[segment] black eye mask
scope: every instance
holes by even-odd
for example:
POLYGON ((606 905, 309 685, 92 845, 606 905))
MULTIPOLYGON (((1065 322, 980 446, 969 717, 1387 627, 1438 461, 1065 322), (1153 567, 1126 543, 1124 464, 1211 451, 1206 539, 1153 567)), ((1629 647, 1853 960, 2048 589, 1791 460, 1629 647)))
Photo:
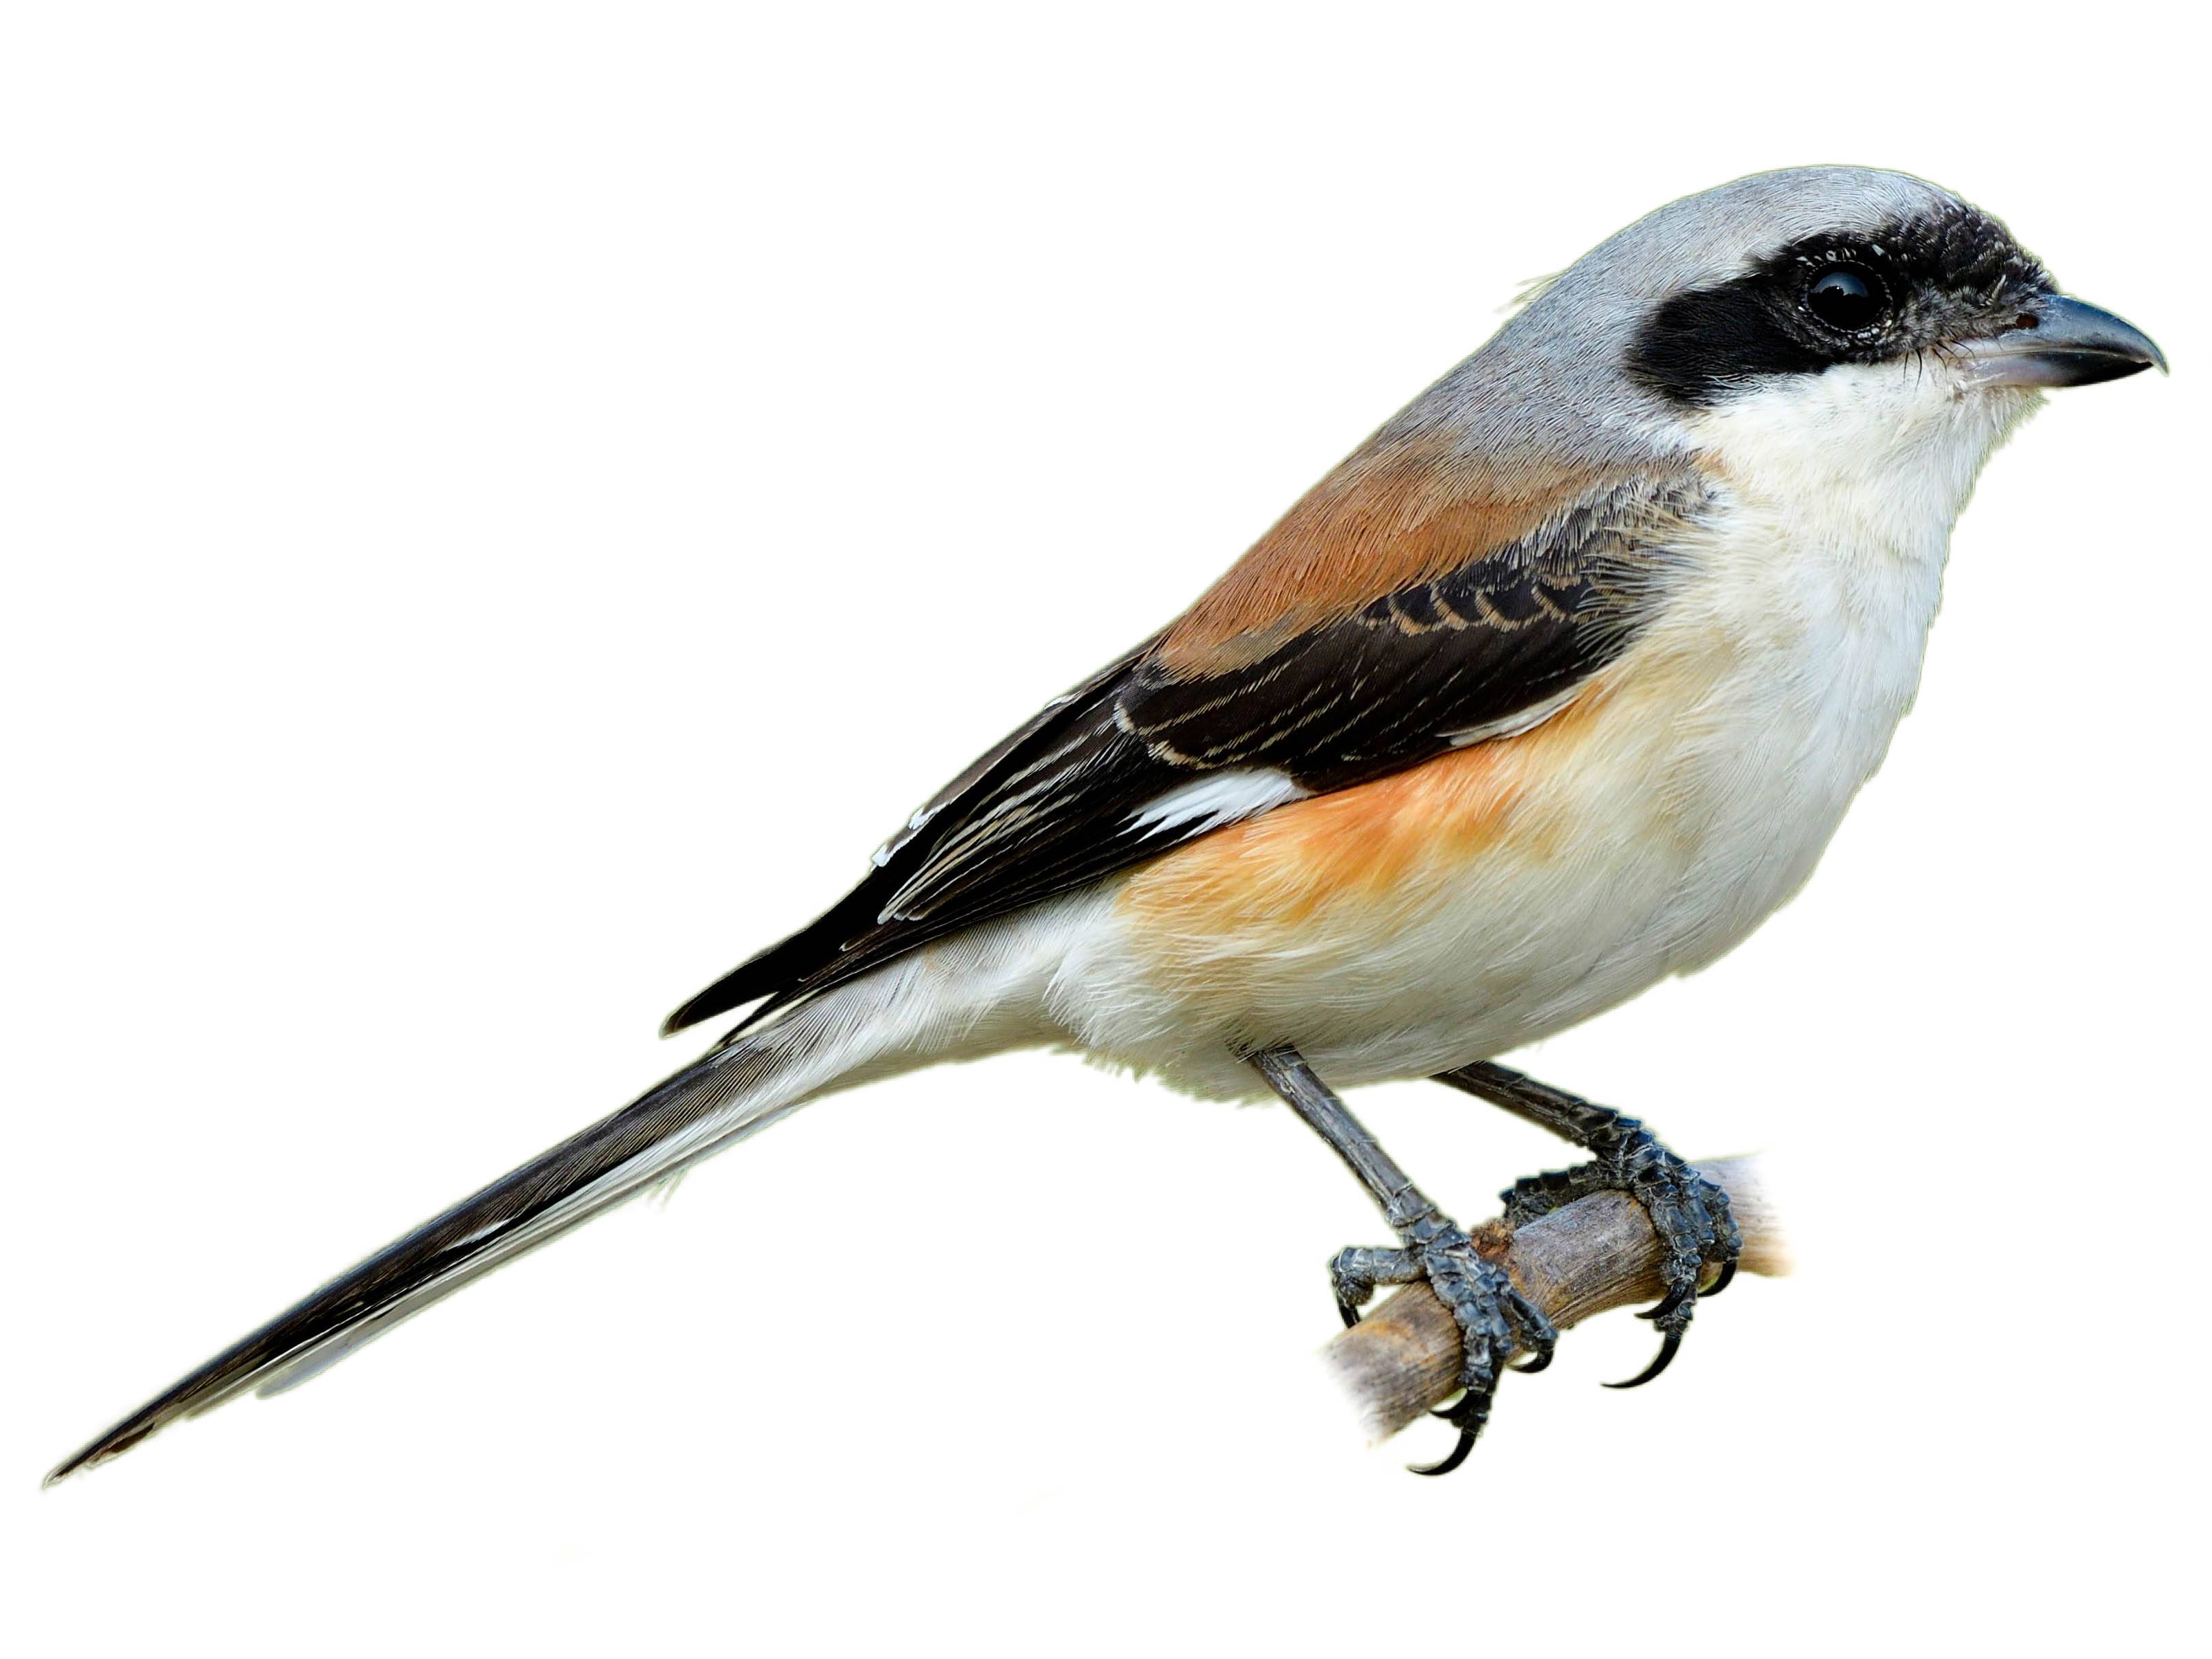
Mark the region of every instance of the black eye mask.
POLYGON ((1672 400, 1695 406, 1713 404, 1747 381, 1776 375, 1817 374, 1837 363, 1887 362, 1993 335, 2015 325, 2018 303, 2053 291, 2050 273, 2014 241, 2001 222, 1963 206, 1936 216, 1895 223, 1875 234, 1834 234, 1803 239, 1725 283, 1676 295, 1660 306, 1639 331, 1627 359, 1630 374, 1672 400))

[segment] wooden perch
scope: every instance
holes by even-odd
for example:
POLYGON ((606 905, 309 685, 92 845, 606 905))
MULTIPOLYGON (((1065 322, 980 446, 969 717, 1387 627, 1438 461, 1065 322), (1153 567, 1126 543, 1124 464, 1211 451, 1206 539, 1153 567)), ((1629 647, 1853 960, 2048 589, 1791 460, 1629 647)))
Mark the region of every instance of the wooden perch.
MULTIPOLYGON (((1653 1304, 1662 1296, 1662 1250, 1641 1204, 1623 1193, 1590 1195, 1511 1232, 1497 1218, 1474 1231, 1474 1242, 1485 1256, 1501 1264, 1522 1294, 1561 1329, 1613 1308, 1653 1304)), ((1462 1347, 1455 1322, 1425 1283, 1402 1287, 1326 1346, 1323 1357, 1359 1410, 1373 1440, 1391 1436, 1456 1392, 1462 1347)), ((1775 1276, 1790 1271, 1785 1244, 1755 1158, 1735 1158, 1698 1165, 1698 1173, 1726 1191, 1744 1241, 1740 1271, 1775 1276)))

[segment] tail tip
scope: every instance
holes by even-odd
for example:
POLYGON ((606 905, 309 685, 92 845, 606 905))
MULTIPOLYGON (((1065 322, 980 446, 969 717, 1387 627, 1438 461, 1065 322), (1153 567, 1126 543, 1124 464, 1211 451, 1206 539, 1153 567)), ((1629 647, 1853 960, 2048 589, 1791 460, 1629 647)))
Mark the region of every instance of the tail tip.
POLYGON ((71 1455, 46 1473, 40 1482, 41 1491, 52 1488, 76 1474, 115 1455, 121 1448, 109 1449, 100 1442, 71 1455))

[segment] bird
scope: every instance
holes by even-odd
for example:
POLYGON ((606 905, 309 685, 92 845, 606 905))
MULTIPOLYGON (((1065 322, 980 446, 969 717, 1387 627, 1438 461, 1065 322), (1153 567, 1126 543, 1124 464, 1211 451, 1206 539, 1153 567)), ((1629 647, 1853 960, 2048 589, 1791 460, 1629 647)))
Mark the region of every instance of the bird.
POLYGON ((1451 1453, 1421 1474, 1458 1468, 1488 1422, 1507 1360, 1540 1370, 1557 1334, 1350 1113, 1344 1091, 1384 1080, 1435 1078, 1553 1131, 1589 1158, 1507 1191, 1513 1224, 1589 1192, 1620 1189, 1644 1203, 1666 1254, 1659 1357, 1627 1387, 1656 1375, 1734 1269, 1741 1242, 1724 1197, 1636 1119, 1502 1066, 1502 1056, 1720 958, 1800 890, 1914 700, 1954 526, 1984 463, 2052 390, 2167 368, 2157 345, 2120 317, 2066 295, 2000 219, 1907 173, 1830 165, 1756 173, 1660 206, 1537 286, 1486 343, 1372 433, 1165 627, 1042 708, 909 817, 845 896, 676 1009, 663 1035, 729 1018, 708 1049, 636 1099, 420 1224, 191 1372, 59 1464, 55 1481, 242 1393, 291 1388, 452 1291, 833 1092, 928 1065, 1035 1046, 1073 1050, 1204 1099, 1283 1101, 1342 1158, 1382 1210, 1394 1242, 1340 1251, 1329 1282, 1347 1324, 1380 1285, 1427 1282, 1455 1317, 1462 1350, 1451 1453))

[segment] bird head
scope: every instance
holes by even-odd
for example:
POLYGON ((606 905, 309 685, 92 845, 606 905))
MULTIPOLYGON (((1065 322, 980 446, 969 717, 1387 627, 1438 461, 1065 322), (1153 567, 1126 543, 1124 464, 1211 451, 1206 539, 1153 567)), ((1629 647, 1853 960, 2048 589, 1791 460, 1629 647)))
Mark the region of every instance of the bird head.
POLYGON ((1864 168, 1820 167, 1757 174, 1668 204, 1616 234, 1542 287, 1481 352, 1437 388, 1472 441, 1501 450, 1533 439, 1543 449, 1614 461, 1692 451, 1796 499, 1820 500, 1837 488, 1875 492, 1948 526, 1983 460, 2050 388, 2090 384, 2166 366, 2156 344, 2122 318, 2069 296, 1999 220, 1944 189, 1906 174, 1864 168))

